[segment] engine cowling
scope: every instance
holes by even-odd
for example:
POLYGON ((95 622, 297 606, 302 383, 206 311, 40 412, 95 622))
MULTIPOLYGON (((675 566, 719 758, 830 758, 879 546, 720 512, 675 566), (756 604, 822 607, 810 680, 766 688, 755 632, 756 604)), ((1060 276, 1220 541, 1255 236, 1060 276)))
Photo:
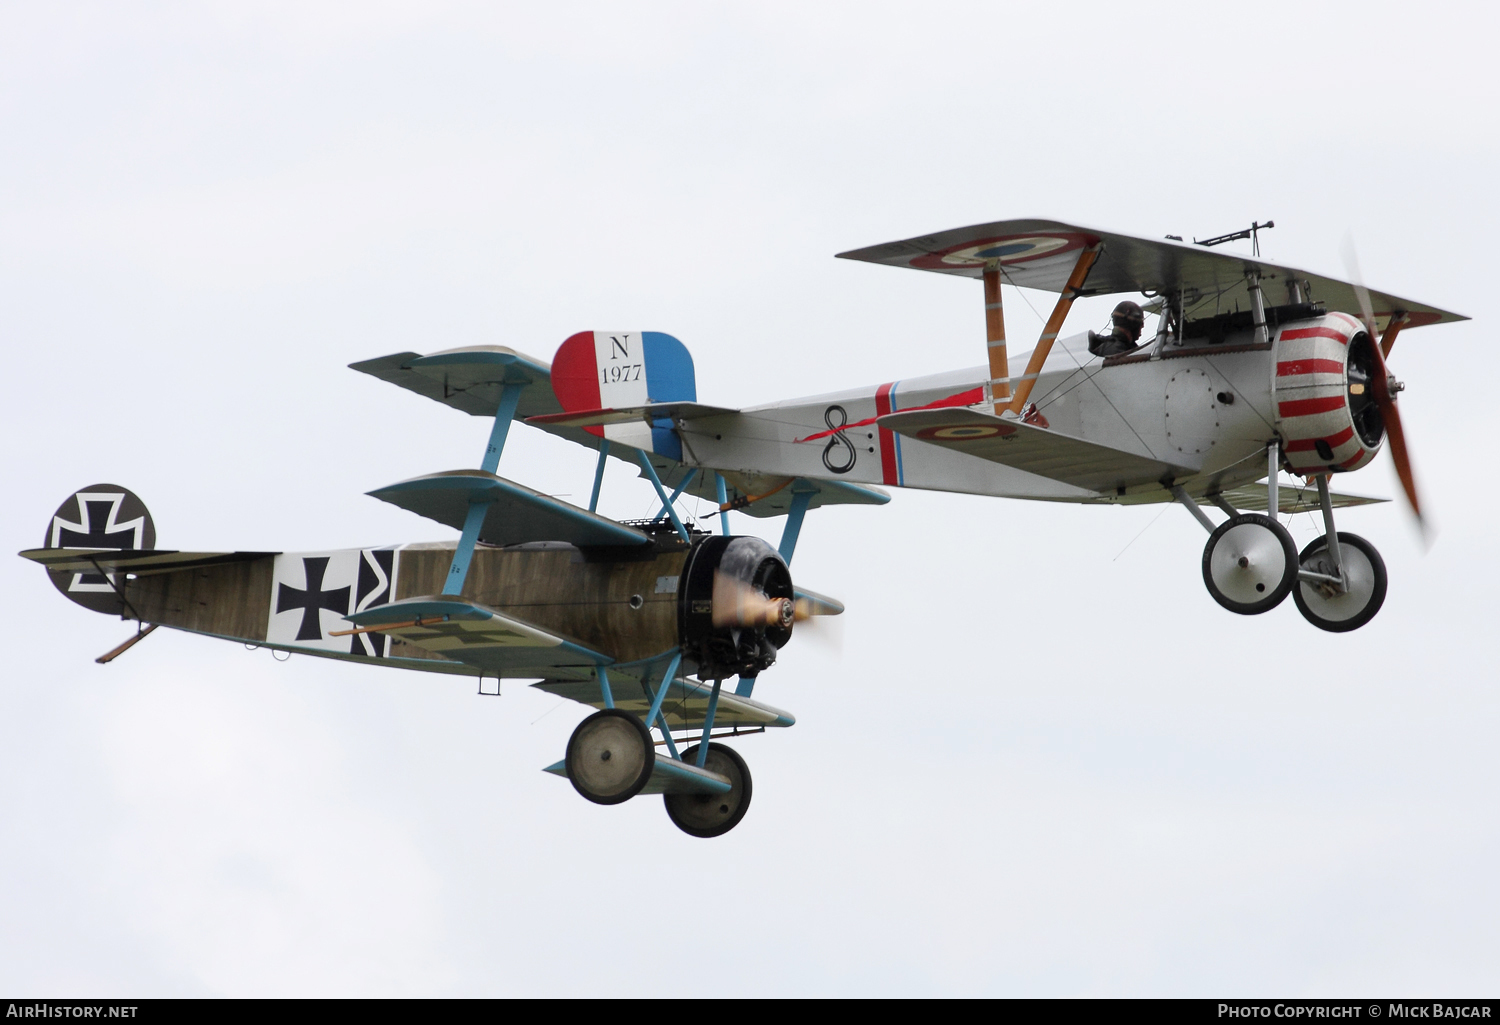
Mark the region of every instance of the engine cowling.
POLYGON ((795 597, 789 569, 777 551, 764 541, 752 536, 710 536, 699 541, 690 553, 683 570, 679 592, 679 630, 685 658, 697 663, 700 679, 757 674, 775 663, 778 650, 791 638, 790 615, 751 625, 727 624, 715 614, 715 602, 723 603, 725 590, 762 594, 768 599, 789 601, 795 597))
POLYGON ((1277 429, 1283 441, 1284 463, 1292 472, 1305 476, 1356 470, 1372 461, 1384 442, 1385 431, 1370 381, 1376 365, 1372 340, 1358 320, 1343 313, 1331 313, 1316 319, 1288 324, 1278 332, 1275 348, 1274 401, 1277 429))

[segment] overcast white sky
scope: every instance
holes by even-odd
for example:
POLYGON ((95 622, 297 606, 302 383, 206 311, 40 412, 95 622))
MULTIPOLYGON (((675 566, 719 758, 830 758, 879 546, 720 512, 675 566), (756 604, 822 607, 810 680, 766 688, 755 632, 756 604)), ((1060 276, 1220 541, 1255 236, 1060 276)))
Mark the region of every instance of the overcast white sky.
MULTIPOLYGON (((1416 465, 1440 533, 1426 556, 1397 504, 1346 512, 1340 524, 1376 542, 1390 567, 1391 594, 1375 622, 1350 636, 1317 632, 1288 603, 1264 617, 1236 618, 1211 602, 1198 573, 1204 534, 1180 509, 1081 509, 920 493, 810 516, 794 568, 799 581, 847 600, 842 653, 798 638, 756 693, 799 716, 793 729, 739 743, 755 775, 754 807, 734 833, 706 843, 677 832, 654 797, 600 809, 538 770, 558 758, 583 709, 512 684, 500 700, 475 697, 471 682, 293 658, 163 631, 107 668, 92 663, 130 628, 66 603, 31 564, 0 557, 0 613, 10 638, 0 682, 0 991, 41 995, 1094 995, 1493 994, 1500 979, 1500 699, 1496 696, 1493 268, 1496 231, 1495 9, 1481 4, 1353 4, 311 4, 0 4, 0 474, 0 554, 35 546, 59 501, 92 482, 128 485, 152 508, 163 548, 297 550, 450 538, 449 532, 362 494, 419 473, 477 464, 488 425, 345 369, 354 359, 493 341, 546 358, 574 330, 668 330, 695 352, 700 400, 736 406, 981 363, 983 327, 977 284, 832 260, 835 251, 979 221, 1041 215, 1150 236, 1215 234, 1274 217, 1266 256, 1336 274, 1350 232, 1371 285, 1476 317, 1402 336, 1393 357, 1416 465)), ((517 427, 500 472, 545 491, 586 498, 592 459, 585 451, 517 427)), ((628 517, 649 511, 650 488, 616 469, 602 511, 628 517)), ((1385 457, 1342 486, 1388 497, 1398 489, 1385 457)), ((1008 292, 1012 344, 1027 349, 1040 321, 1008 292)), ((1109 305, 1080 304, 1070 327, 1099 326, 1109 305)))

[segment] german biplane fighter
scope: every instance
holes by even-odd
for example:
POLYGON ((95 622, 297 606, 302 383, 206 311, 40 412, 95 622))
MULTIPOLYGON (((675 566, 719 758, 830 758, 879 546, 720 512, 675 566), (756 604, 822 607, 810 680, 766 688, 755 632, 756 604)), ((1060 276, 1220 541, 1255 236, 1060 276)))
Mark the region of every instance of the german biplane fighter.
MULTIPOLYGON (((639 794, 661 793, 672 821, 693 836, 716 837, 735 827, 749 806, 753 786, 746 762, 721 739, 795 724, 793 716, 752 696, 756 682, 805 618, 842 613, 839 601, 794 586, 788 567, 798 538, 792 530, 776 549, 755 536, 730 536, 726 514, 713 535, 684 520, 659 477, 675 464, 652 453, 671 445, 648 427, 639 448, 616 445, 654 485, 663 509, 652 521, 620 522, 596 513, 609 441, 572 428, 554 429, 601 450, 592 498, 586 510, 495 475, 512 419, 562 413, 554 388, 569 393, 547 364, 499 346, 429 354, 404 353, 354 366, 466 412, 496 418, 481 467, 422 476, 373 491, 371 495, 460 531, 456 542, 314 552, 190 552, 156 549, 153 519, 139 498, 121 486, 98 484, 71 495, 50 519, 43 547, 20 553, 44 566, 56 587, 79 605, 138 622, 137 634, 96 661, 109 662, 160 626, 296 653, 478 678, 480 692, 497 693, 501 677, 537 680, 536 687, 596 708, 571 735, 564 759, 549 767, 595 804, 617 804, 639 794)), ((615 347, 637 360, 619 379, 691 396, 695 386, 691 357, 679 341, 662 333, 616 335, 615 347)), ((838 481, 803 481, 794 490, 801 510, 834 503, 882 504, 889 499, 878 490, 838 481)))
POLYGON ((883 485, 1082 504, 1181 503, 1210 534, 1202 559, 1203 581, 1218 604, 1241 615, 1267 612, 1291 593, 1304 617, 1325 631, 1355 630, 1378 612, 1387 588, 1383 561, 1369 541, 1334 528, 1334 509, 1376 500, 1332 492, 1329 478, 1370 464, 1388 439, 1408 503, 1420 520, 1420 505, 1386 359, 1400 330, 1466 318, 1341 280, 1179 241, 1143 239, 1050 221, 989 223, 839 254, 848 258, 983 280, 988 361, 980 367, 740 410, 698 403, 692 357, 678 339, 657 332, 581 332, 565 340, 550 364, 500 345, 396 354, 354 364, 352 368, 495 423, 480 468, 436 473, 376 489, 370 495, 460 531, 456 542, 305 553, 202 553, 157 549, 150 513, 128 489, 102 484, 75 493, 54 514, 42 548, 25 552, 73 602, 139 623, 137 634, 98 661, 107 662, 160 626, 317 656, 480 678, 518 678, 596 709, 573 731, 563 760, 547 768, 597 804, 662 792, 672 821, 694 836, 719 836, 741 821, 752 796, 749 770, 722 737, 792 725, 793 717, 752 695, 801 618, 842 612, 839 602, 793 585, 789 567, 807 511, 830 504, 885 504, 883 485), (587 510, 496 476, 509 425, 517 419, 598 451, 587 510), (1057 337, 1076 298, 1141 292, 1159 321, 1153 339, 1096 355, 1092 334, 1057 337), (1004 327, 1001 282, 1060 294, 1022 373, 1011 372, 1004 327), (662 510, 652 521, 617 522, 596 513, 607 459, 628 461, 655 488, 662 510), (786 519, 779 546, 729 532, 729 511, 786 519), (1297 553, 1280 515, 1320 509, 1327 533, 1297 553), (682 495, 709 499, 718 509, 720 533, 709 534, 678 513, 682 495), (1303 485, 1279 486, 1282 471, 1305 478, 1303 485), (1216 525, 1204 503, 1227 517, 1216 525))

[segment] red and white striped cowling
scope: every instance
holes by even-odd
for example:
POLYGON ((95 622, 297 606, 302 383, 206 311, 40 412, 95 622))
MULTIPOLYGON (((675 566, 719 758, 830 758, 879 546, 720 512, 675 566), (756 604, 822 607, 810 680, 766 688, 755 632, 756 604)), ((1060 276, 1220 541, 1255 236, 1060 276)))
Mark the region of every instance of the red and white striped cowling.
POLYGON ((1373 445, 1367 445, 1356 430, 1350 407, 1348 368, 1351 341, 1365 330, 1358 320, 1343 313, 1330 313, 1320 318, 1288 324, 1279 331, 1275 341, 1274 402, 1277 416, 1276 426, 1282 438, 1285 464, 1292 472, 1306 476, 1359 469, 1374 458, 1384 440, 1383 431, 1373 445))

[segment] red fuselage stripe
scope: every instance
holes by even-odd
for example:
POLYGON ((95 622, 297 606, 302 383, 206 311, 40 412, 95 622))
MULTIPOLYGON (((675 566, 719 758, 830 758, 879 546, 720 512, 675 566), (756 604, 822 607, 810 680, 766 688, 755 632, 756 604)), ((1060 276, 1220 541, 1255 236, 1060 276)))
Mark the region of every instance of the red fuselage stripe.
MULTIPOLYGON (((931 409, 974 405, 982 401, 983 395, 982 386, 948 396, 918 407, 908 407, 908 411, 915 409, 931 409)), ((847 430, 870 425, 883 413, 878 413, 876 417, 872 417, 848 424, 840 428, 821 431, 795 440, 797 444, 825 438, 841 430, 847 430)), ((885 388, 889 389, 894 385, 886 385, 885 388)))
MULTIPOLYGON (((1353 435, 1353 427, 1351 426, 1332 436, 1322 439, 1329 445, 1330 449, 1337 449, 1351 439, 1353 435)), ((1307 451, 1316 449, 1317 439, 1302 439, 1288 442, 1285 447, 1287 452, 1307 451)))
POLYGON ((1347 399, 1342 395, 1328 397, 1298 400, 1278 403, 1278 411, 1280 418, 1288 418, 1312 415, 1333 411, 1344 407, 1347 399))
POLYGON ((1344 333, 1332 328, 1324 327, 1316 327, 1300 329, 1288 330, 1281 335, 1281 340, 1286 341, 1310 338, 1328 338, 1336 340, 1343 344, 1347 344, 1348 340, 1344 333))
MULTIPOLYGON (((894 436, 892 432, 883 428, 878 430, 883 483, 889 485, 899 485, 894 436)), ((891 394, 895 381, 881 385, 876 391, 876 418, 893 412, 891 394)))

